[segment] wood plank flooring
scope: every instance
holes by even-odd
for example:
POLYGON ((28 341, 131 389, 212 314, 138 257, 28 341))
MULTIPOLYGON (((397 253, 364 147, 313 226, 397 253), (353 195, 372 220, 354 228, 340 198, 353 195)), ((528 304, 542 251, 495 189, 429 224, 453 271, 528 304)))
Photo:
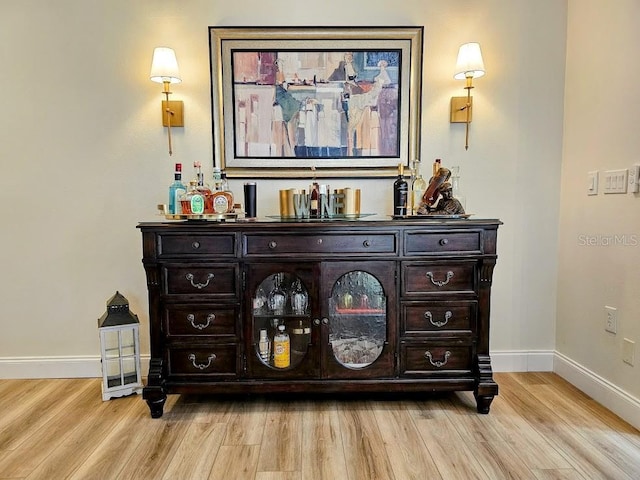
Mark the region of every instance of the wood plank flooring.
POLYGON ((248 480, 381 480, 524 479, 547 480, 640 479, 640 432, 552 373, 506 373, 494 375, 501 388, 488 416, 476 414, 474 397, 468 392, 436 395, 332 397, 245 397, 169 396, 162 419, 152 419, 141 395, 101 402, 100 379, 28 380, 0 380, 0 479, 71 479, 198 480, 203 479, 248 480))

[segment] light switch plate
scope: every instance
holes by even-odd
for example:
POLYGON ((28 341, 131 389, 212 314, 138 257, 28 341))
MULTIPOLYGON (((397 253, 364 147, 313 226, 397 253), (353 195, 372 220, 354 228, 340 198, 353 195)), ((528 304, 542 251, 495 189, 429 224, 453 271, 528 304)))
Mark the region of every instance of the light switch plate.
POLYGON ((628 169, 621 169, 617 170, 609 170, 604 172, 604 187, 603 194, 623 194, 627 192, 628 173, 628 169))
POLYGON ((629 191, 632 193, 638 193, 640 190, 640 164, 636 164, 631 167, 629 171, 628 181, 629 183, 629 191))
POLYGON ((588 174, 587 191, 587 195, 597 195, 598 193, 598 171, 589 171, 588 174))

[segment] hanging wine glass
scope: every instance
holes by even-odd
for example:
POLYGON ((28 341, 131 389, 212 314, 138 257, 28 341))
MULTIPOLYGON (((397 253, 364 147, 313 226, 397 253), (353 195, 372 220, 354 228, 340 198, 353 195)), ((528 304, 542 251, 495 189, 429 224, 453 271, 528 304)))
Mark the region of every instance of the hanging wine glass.
POLYGON ((276 315, 284 315, 285 308, 286 302, 286 295, 282 288, 282 272, 273 275, 273 287, 269 294, 268 299, 268 303, 269 309, 271 314, 276 315))
POLYGON ((306 290, 303 288, 299 279, 297 279, 293 286, 293 291, 291 295, 291 302, 292 310, 295 315, 305 315, 307 310, 308 302, 308 296, 306 290))

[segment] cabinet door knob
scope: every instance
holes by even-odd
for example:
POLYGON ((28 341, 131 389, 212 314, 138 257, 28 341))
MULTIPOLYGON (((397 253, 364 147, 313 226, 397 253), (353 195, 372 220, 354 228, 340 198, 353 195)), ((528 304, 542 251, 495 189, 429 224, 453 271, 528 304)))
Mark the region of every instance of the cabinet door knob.
POLYGON ((200 247, 200 243, 198 241, 194 241, 192 244, 192 248, 195 249, 199 249, 200 247))
POLYGON ((363 244, 364 247, 370 247, 371 245, 371 241, 367 239, 367 240, 364 241, 363 244))
POLYGON ((450 241, 446 238, 442 238, 441 240, 440 238, 439 244, 442 246, 446 246, 449 242, 450 241))
POLYGON ((324 325, 328 325, 329 323, 329 319, 325 317, 325 318, 322 319, 322 324, 324 325))
POLYGON ((313 320, 314 325, 318 326, 319 324, 320 326, 321 321, 320 323, 320 319, 317 319, 317 318, 313 320))
POLYGON ((270 241, 268 245, 270 249, 275 249, 277 246, 277 242, 272 240, 273 241, 270 241))

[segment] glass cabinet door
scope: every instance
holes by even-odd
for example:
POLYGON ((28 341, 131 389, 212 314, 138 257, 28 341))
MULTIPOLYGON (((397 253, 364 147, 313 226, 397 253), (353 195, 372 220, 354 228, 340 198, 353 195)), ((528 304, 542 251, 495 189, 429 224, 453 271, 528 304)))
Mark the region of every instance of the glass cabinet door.
POLYGON ((323 321, 326 327, 325 374, 330 377, 349 378, 359 378, 374 375, 392 375, 394 371, 393 343, 395 342, 395 308, 394 267, 393 263, 377 262, 366 269, 357 264, 330 264, 325 274, 327 305, 326 317, 323 321))
POLYGON ((250 334, 251 344, 248 351, 249 363, 252 373, 267 377, 278 376, 284 372, 289 377, 296 374, 305 375, 310 373, 308 365, 315 361, 309 353, 312 341, 311 295, 310 291, 313 287, 312 275, 303 269, 299 271, 288 271, 284 268, 272 272, 274 266, 265 266, 264 268, 256 267, 250 272, 251 304, 252 326, 250 334))
POLYGON ((386 298, 381 283, 372 275, 368 272, 357 270, 342 275, 335 283, 332 290, 329 307, 329 342, 333 355, 338 362, 347 367, 357 369, 367 367, 381 355, 387 335, 386 298))

